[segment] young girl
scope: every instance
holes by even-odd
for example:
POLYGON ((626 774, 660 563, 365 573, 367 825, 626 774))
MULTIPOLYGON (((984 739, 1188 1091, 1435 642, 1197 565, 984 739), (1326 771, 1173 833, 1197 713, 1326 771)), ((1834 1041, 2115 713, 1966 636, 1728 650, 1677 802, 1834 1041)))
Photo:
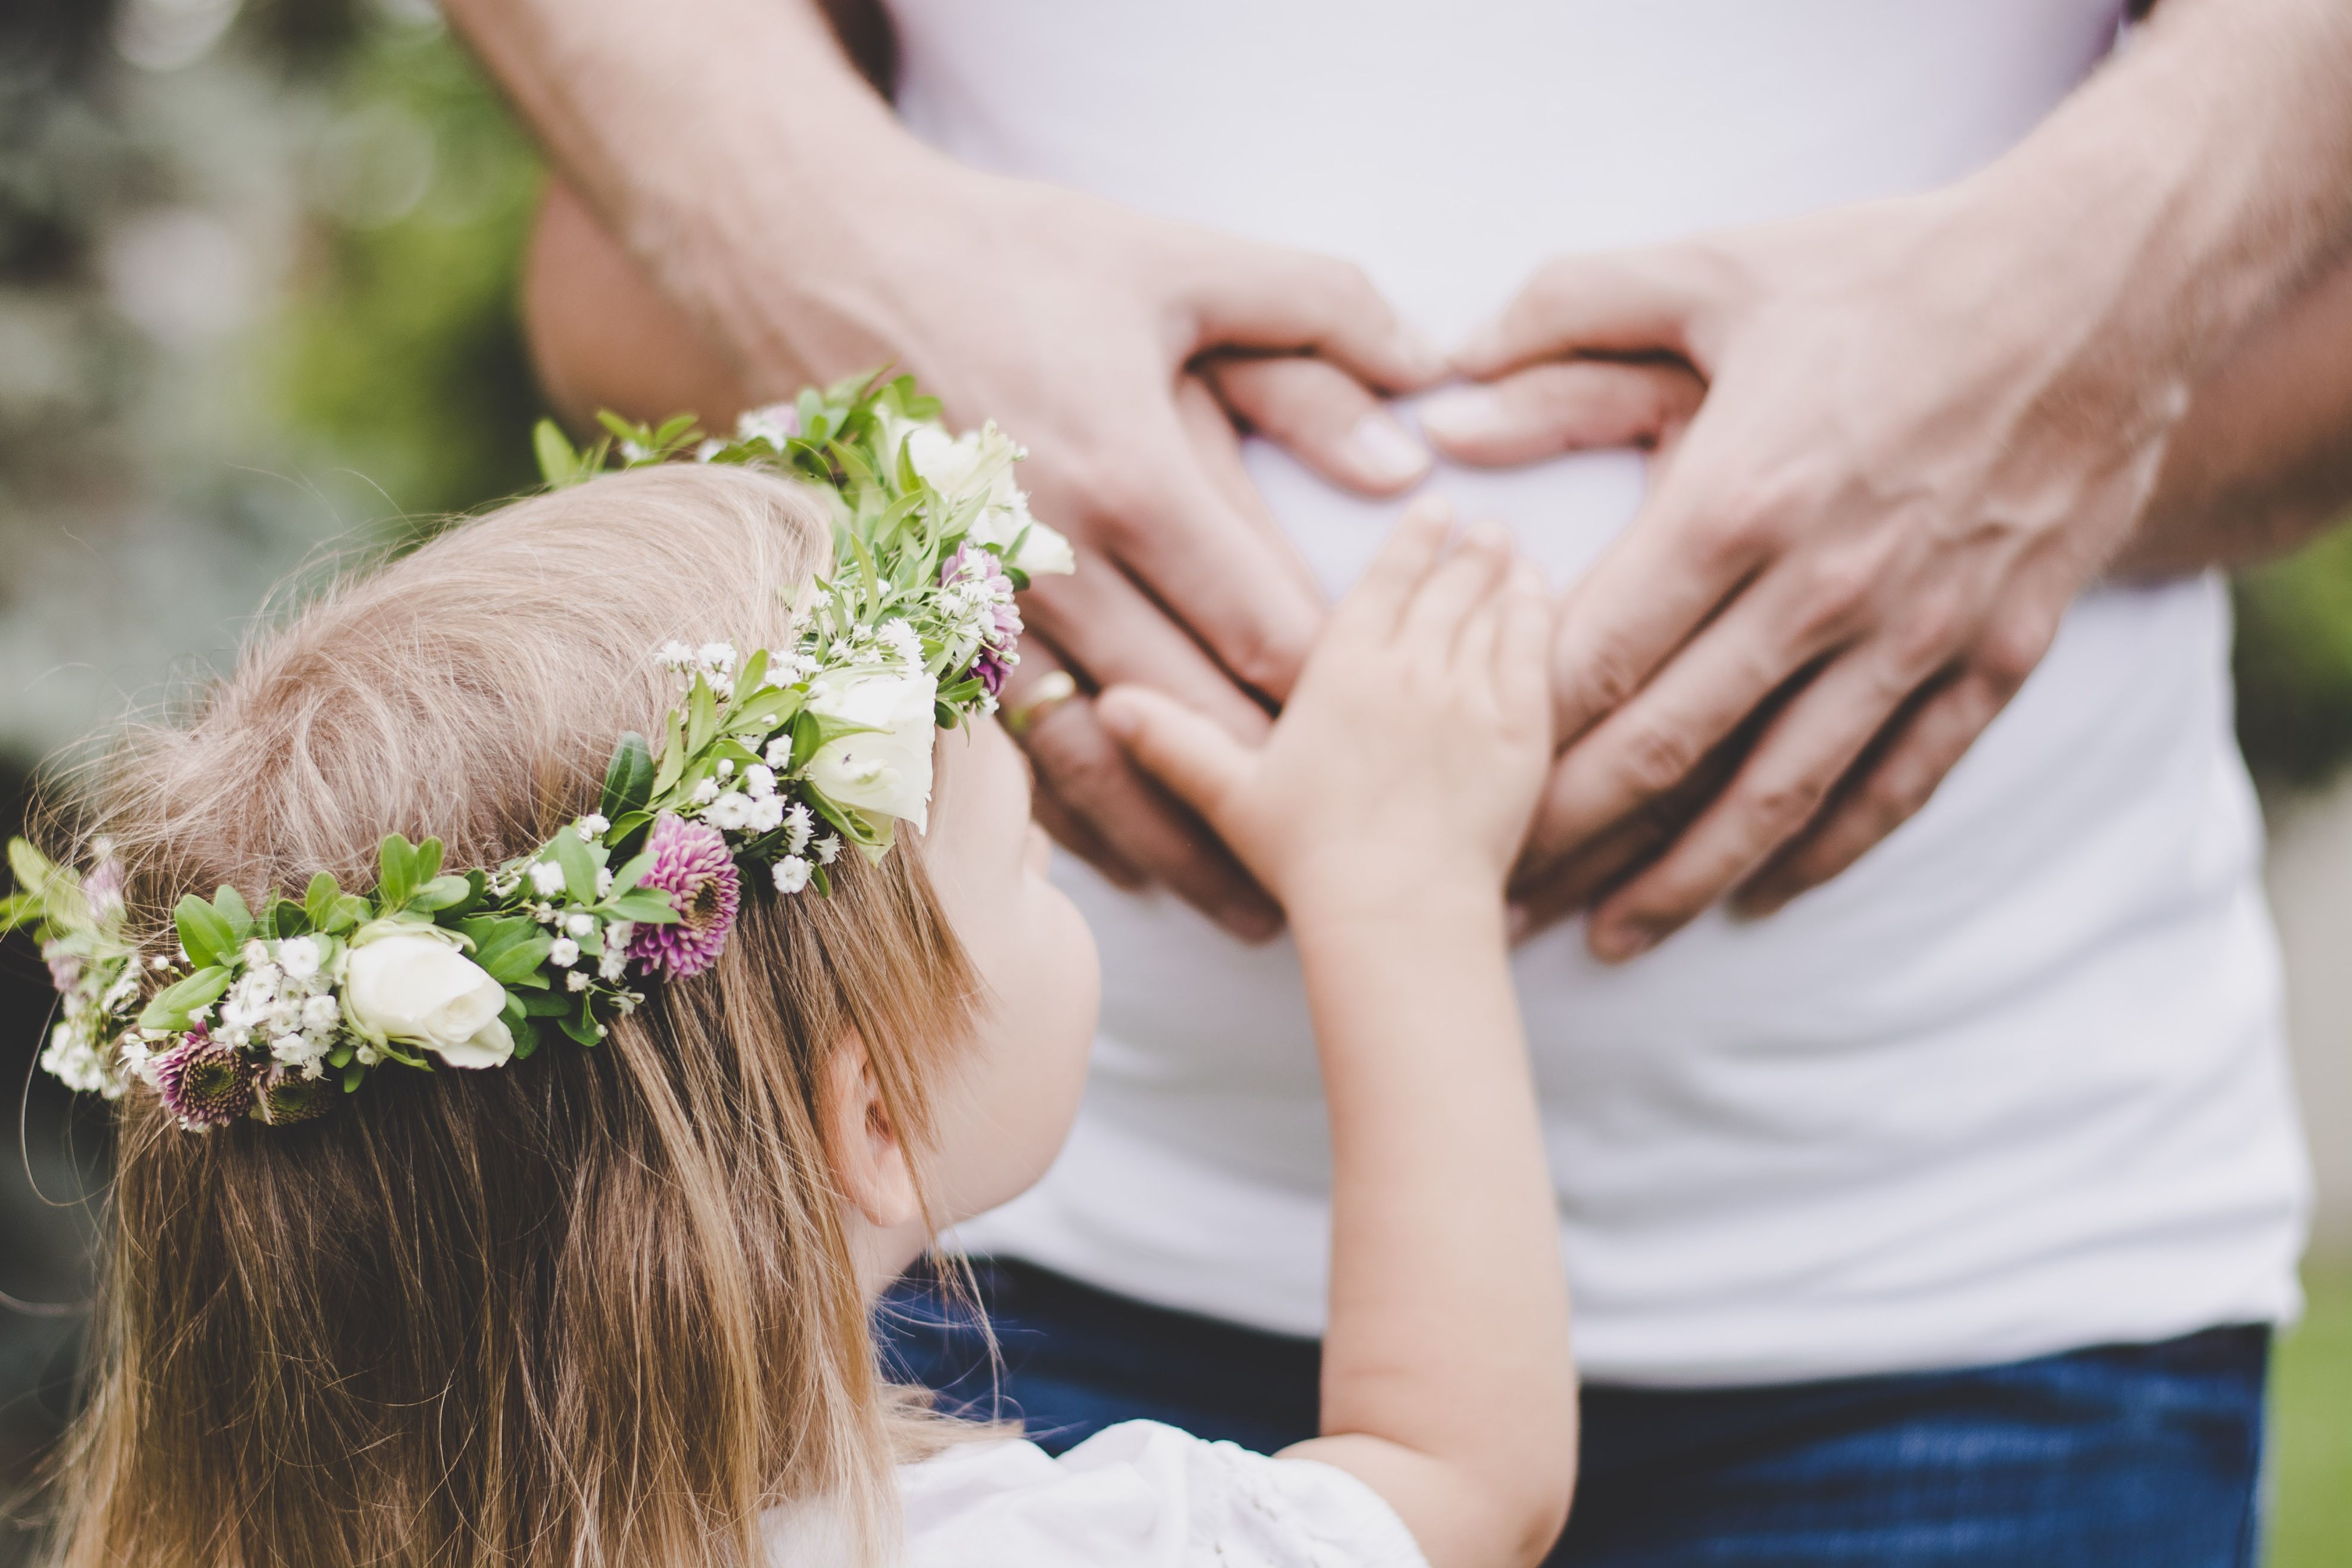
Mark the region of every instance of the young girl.
MULTIPOLYGON (((1141 689, 1103 694, 1103 719, 1226 840, 1287 910, 1313 996, 1331 1108, 1337 1206, 1321 1437, 1270 1458, 1139 1421, 1052 1458, 1007 1430, 950 1422, 877 1376, 867 1306, 948 1226, 1019 1194, 1051 1161, 1076 1107, 1097 987, 1089 934, 1050 882, 1020 756, 988 714, 1019 625, 1012 584, 1064 564, 1052 533, 1029 522, 994 433, 952 441, 888 390, 804 400, 706 464, 635 467, 512 505, 331 593, 254 645, 185 724, 132 734, 87 806, 84 877, 22 851, 15 919, 39 920, 68 1006, 47 1064, 119 1103, 118 1170, 89 1398, 59 1476, 58 1561, 70 1565, 566 1564, 1501 1564, 1536 1562, 1563 1521, 1573 1469, 1573 1391, 1554 1225, 1507 973, 1501 888, 1549 755, 1541 593, 1486 530, 1453 545, 1441 511, 1412 513, 1330 627, 1283 719, 1255 749, 1141 689)), ((636 433, 636 455, 670 455, 676 431, 636 433)))

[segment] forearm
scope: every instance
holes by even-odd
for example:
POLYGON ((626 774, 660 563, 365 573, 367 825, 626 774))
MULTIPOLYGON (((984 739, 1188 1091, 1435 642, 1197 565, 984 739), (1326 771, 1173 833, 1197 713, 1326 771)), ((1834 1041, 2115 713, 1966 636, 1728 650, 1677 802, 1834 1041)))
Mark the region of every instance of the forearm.
POLYGON ((1969 235, 2006 248, 2020 295, 1989 303, 2029 318, 2039 305, 2051 351, 2081 366, 2046 417, 2105 419, 2116 403, 2137 402, 2166 424, 2179 420, 2194 388, 2217 371, 2252 326, 2308 284, 2352 243, 2352 9, 2335 0, 2171 0, 2121 57, 2101 71, 2017 148, 1958 189, 1969 235), (2043 277, 2067 285, 2063 294, 2039 286, 2043 277))
POLYGON ((1555 1208, 1507 964, 1500 902, 1425 889, 1426 900, 1393 914, 1361 899, 1323 909, 1301 902, 1291 912, 1323 1058, 1332 1127, 1334 1212, 1328 1323, 1323 1362, 1322 1447, 1370 1438, 1404 1449, 1403 1472, 1382 1477, 1388 1487, 1412 1488, 1411 1462, 1423 1458, 1489 1487, 1489 1502, 1459 1528, 1504 1531, 1503 1520, 1535 1518, 1528 1541, 1424 1540, 1424 1549, 1476 1562, 1540 1554, 1560 1521, 1543 1516, 1546 1496, 1563 1498, 1573 1471, 1574 1387, 1555 1208))
MULTIPOLYGON (((599 221, 668 298, 734 358, 809 361, 807 346, 756 341, 778 321, 815 319, 817 313, 775 308, 858 263, 882 190, 912 191, 939 161, 910 136, 843 53, 824 18, 809 0, 703 0, 688 26, 658 23, 620 0, 448 0, 448 12, 599 221)), ((838 373, 840 366, 810 364, 809 373, 838 373)))
POLYGON ((2190 407, 2169 444, 2156 489, 2139 526, 2112 568, 2113 576, 2146 580, 2192 573, 2214 566, 2235 567, 2289 551, 2352 512, 2352 261, 2345 261, 2255 329, 2217 372, 2198 388, 2190 407))

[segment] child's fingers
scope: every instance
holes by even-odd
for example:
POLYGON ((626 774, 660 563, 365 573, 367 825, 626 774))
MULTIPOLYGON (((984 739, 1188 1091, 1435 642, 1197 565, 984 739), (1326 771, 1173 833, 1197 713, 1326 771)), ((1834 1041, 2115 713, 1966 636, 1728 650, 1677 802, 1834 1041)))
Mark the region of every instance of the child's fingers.
POLYGON ((1132 685, 1110 687, 1099 695, 1096 704, 1097 720, 1118 739, 1142 768, 1179 799, 1215 824, 1216 810, 1245 776, 1253 753, 1214 721, 1162 693, 1132 685))
POLYGON ((1474 526, 1455 551, 1431 572, 1406 610, 1402 631, 1410 646, 1449 657, 1470 612, 1488 593, 1510 560, 1509 535, 1497 522, 1483 521, 1474 526))
POLYGON ((1500 636, 1507 595, 1507 572, 1490 580, 1474 602, 1459 632, 1454 653, 1454 666, 1458 679, 1485 688, 1492 682, 1496 648, 1500 636))
POLYGON ((1453 528, 1454 515, 1450 505, 1440 497, 1427 497, 1410 505, 1364 575, 1345 599, 1337 615, 1351 620, 1360 617, 1377 634, 1387 635, 1398 625, 1413 596, 1437 560, 1453 528))
POLYGON ((1494 649, 1496 687, 1507 712, 1531 705, 1549 713, 1548 655, 1552 607, 1541 570, 1523 559, 1512 567, 1502 596, 1501 626, 1494 649))

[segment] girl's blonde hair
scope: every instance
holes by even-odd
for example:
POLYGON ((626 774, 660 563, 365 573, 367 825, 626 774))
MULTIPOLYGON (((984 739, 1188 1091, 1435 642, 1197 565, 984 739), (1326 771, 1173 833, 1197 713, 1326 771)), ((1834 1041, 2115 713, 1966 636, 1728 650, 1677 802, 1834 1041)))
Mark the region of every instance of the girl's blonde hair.
MULTIPOLYGON (((821 1129, 821 1083, 836 1044, 862 1040, 895 1124, 914 1148, 929 1142, 934 1070, 968 1031, 976 979, 925 874, 918 842, 871 866, 845 855, 830 898, 749 894, 728 949, 709 974, 661 989, 593 1050, 561 1040, 498 1071, 377 1072, 365 1095, 317 1123, 186 1134, 141 1094, 124 1106, 89 1400, 64 1458, 59 1555, 66 1565, 746 1564, 759 1561, 761 1511, 801 1499, 839 1506, 869 1554, 889 1543, 891 1464, 926 1440, 912 1402, 879 1380, 821 1129)), ((785 647, 789 596, 832 556, 821 504, 793 483, 740 468, 634 470, 504 508, 333 591, 253 646, 184 724, 131 734, 85 817, 124 857, 133 919, 160 933, 179 894, 233 883, 251 902, 322 869, 363 886, 384 833, 443 837, 452 867, 488 866, 529 849, 593 804, 605 758, 624 730, 653 734, 675 691, 650 655, 667 639, 785 647)))

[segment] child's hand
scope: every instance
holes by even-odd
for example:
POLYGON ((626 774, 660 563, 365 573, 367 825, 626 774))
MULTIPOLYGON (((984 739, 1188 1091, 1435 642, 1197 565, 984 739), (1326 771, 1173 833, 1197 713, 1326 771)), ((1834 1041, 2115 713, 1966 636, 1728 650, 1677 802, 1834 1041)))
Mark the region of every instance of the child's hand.
POLYGON ((1545 654, 1549 612, 1539 575, 1513 560, 1501 527, 1482 523, 1449 551, 1450 511, 1440 502, 1412 507, 1360 582, 1333 613, 1281 718, 1262 747, 1247 747, 1213 722, 1152 690, 1127 685, 1105 693, 1099 716, 1143 766, 1206 820, 1264 885, 1287 907, 1305 898, 1374 899, 1426 888, 1433 879, 1497 895, 1527 829, 1552 748, 1545 654))

